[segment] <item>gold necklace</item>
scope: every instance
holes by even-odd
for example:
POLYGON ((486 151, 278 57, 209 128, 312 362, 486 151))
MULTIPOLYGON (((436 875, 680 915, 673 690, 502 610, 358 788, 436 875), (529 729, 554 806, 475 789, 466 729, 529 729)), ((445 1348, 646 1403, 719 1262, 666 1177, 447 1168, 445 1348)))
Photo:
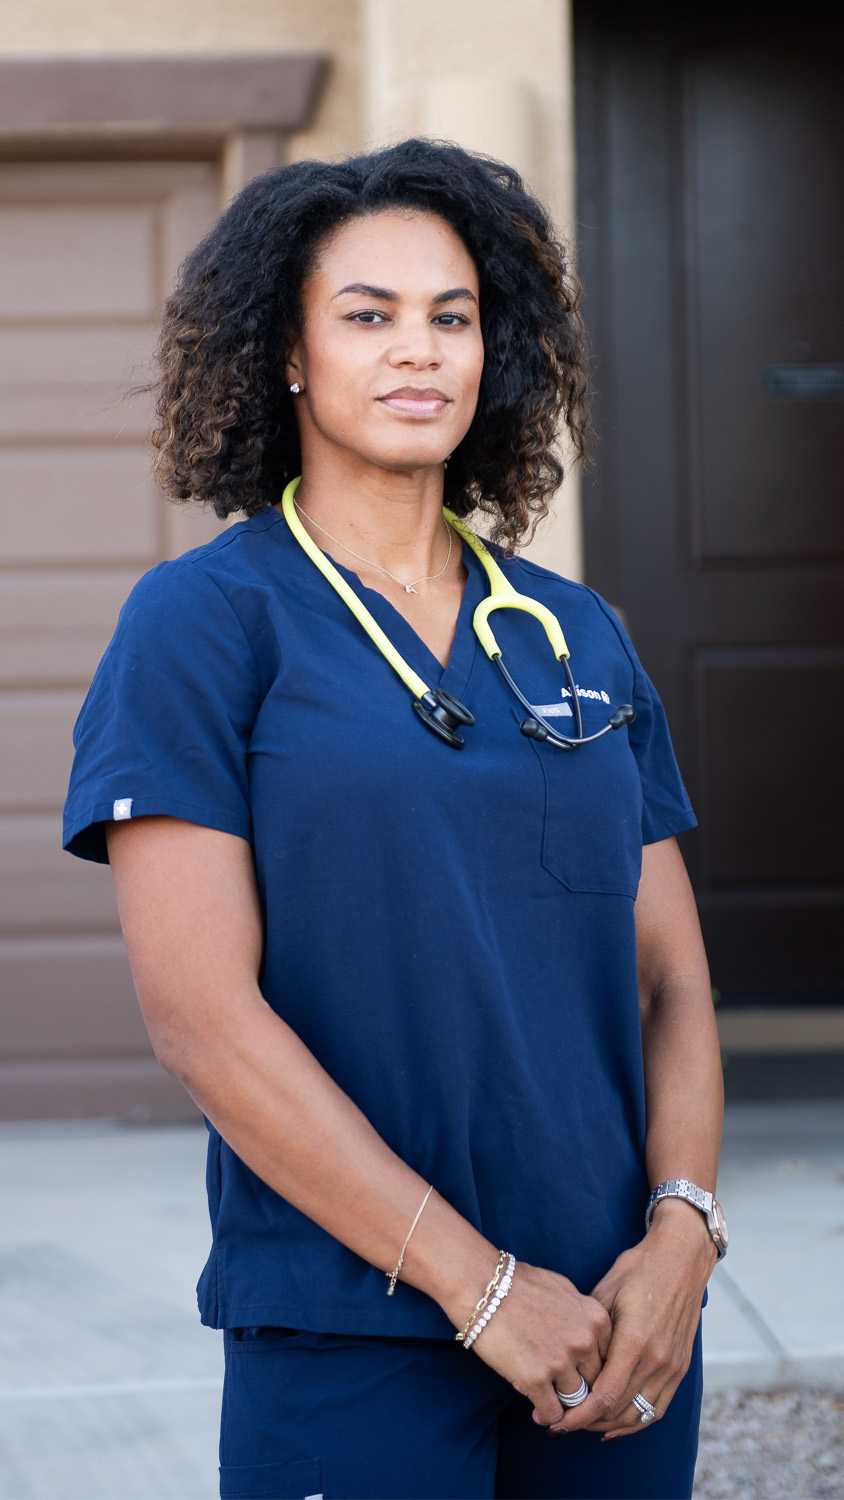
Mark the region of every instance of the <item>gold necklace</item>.
POLYGON ((335 537, 325 528, 318 523, 294 500, 297 509, 315 528, 356 559, 362 561, 368 566, 382 572, 398 584, 403 587, 406 593, 416 593, 415 584, 427 581, 434 581, 443 575, 447 568, 452 554, 453 532, 451 528, 445 520, 449 541, 447 557, 443 566, 436 574, 423 577, 408 583, 393 575, 388 569, 362 556, 335 537))

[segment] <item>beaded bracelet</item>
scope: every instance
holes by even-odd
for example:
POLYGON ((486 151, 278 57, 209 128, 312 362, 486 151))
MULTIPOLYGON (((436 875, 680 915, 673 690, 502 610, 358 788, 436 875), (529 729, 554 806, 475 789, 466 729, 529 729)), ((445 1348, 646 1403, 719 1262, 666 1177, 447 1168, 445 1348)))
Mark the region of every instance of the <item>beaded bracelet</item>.
POLYGON ((464 1348, 469 1349, 478 1337, 508 1294, 511 1286, 516 1263, 515 1258, 511 1253, 501 1250, 495 1273, 462 1330, 455 1335, 455 1340, 463 1343, 464 1348))

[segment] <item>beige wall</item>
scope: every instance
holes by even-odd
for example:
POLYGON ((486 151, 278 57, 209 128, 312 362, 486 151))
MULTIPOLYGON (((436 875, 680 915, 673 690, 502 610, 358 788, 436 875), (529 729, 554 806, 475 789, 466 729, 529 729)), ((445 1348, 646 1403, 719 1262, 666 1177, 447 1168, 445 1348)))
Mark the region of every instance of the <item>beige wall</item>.
MULTIPOLYGON (((399 0, 364 0, 362 22, 367 63, 365 141, 374 145, 418 132, 451 140, 502 158, 518 168, 549 208, 562 234, 570 237, 574 220, 574 169, 569 0, 429 0, 421 7, 399 0)), ((528 553, 539 562, 575 577, 581 577, 579 485, 570 478, 557 499, 554 517, 544 524, 528 553)))
MULTIPOLYGON (((0 55, 33 54, 232 52, 296 49, 326 51, 333 62, 314 122, 287 139, 286 159, 336 156, 419 132, 454 140, 513 162, 545 201, 564 235, 569 235, 574 216, 571 66, 569 0, 432 0, 419 7, 402 0, 137 0, 130 5, 101 0, 0 0, 0 55)), ((543 527, 530 555, 573 576, 581 576, 578 485, 569 481, 559 497, 554 518, 543 527)))

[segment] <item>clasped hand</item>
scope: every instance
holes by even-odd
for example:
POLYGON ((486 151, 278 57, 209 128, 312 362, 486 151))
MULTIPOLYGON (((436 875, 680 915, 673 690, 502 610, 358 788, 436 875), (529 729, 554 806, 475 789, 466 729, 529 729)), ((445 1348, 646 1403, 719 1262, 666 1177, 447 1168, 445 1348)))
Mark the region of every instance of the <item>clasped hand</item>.
POLYGON ((657 1418, 663 1416, 690 1362, 704 1289, 717 1256, 703 1222, 679 1222, 667 1216, 641 1242, 618 1257, 590 1295, 581 1294, 566 1277, 519 1262, 509 1297, 475 1344, 475 1351, 534 1404, 534 1421, 556 1433, 583 1429, 604 1434, 606 1441, 643 1430, 639 1412, 631 1403, 639 1392, 654 1406, 657 1418), (575 1392, 583 1376, 591 1392, 576 1408, 563 1410, 555 1391, 575 1392))

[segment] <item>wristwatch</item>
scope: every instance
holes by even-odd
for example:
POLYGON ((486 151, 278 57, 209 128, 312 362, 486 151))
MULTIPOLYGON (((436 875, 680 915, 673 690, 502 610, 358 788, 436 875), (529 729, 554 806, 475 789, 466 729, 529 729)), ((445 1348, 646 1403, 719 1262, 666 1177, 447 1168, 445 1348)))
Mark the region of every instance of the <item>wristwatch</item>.
POLYGON ((649 1231, 654 1210, 658 1202, 667 1197, 678 1197, 684 1199, 704 1213, 709 1231, 716 1248, 718 1261, 722 1260, 727 1252, 729 1238, 726 1220, 722 1208, 712 1193, 704 1190, 687 1179, 673 1179, 660 1183, 652 1192, 648 1201, 645 1218, 645 1229, 649 1231))

